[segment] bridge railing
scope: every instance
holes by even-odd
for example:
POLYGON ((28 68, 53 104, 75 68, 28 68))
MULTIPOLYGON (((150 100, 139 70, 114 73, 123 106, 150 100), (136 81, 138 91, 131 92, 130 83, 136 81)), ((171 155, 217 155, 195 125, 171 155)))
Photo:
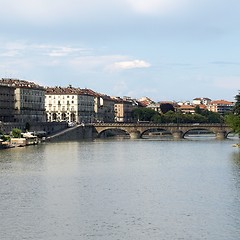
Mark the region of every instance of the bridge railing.
POLYGON ((185 127, 183 126, 192 127, 211 127, 215 126, 220 127, 220 126, 225 127, 229 127, 225 124, 217 123, 154 123, 151 122, 147 123, 92 123, 88 125, 97 126, 161 126, 178 126, 185 127))

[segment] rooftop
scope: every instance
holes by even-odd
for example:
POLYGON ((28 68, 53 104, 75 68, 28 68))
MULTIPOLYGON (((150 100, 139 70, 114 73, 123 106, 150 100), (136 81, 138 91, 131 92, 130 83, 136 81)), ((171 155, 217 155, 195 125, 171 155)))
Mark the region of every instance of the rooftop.
POLYGON ((13 87, 18 88, 25 88, 40 89, 44 90, 44 87, 41 86, 33 82, 31 82, 24 80, 9 78, 3 78, 1 79, 0 80, 0 85, 5 86, 13 87))

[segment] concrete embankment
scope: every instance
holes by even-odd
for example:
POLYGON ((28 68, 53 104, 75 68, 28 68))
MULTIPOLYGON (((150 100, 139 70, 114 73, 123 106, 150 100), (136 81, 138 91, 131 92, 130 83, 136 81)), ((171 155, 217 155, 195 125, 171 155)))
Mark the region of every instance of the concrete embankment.
POLYGON ((46 138, 46 141, 61 141, 76 140, 85 139, 89 139, 93 137, 92 130, 92 126, 84 126, 78 125, 73 127, 65 129, 57 133, 50 135, 46 138))
MULTIPOLYGON (((27 129, 31 132, 37 131, 41 131, 45 132, 49 135, 54 133, 59 132, 67 128, 67 123, 65 122, 38 122, 34 123, 29 123, 30 129, 27 129)), ((12 131, 13 128, 17 128, 22 130, 22 132, 25 132, 26 128, 26 123, 14 123, 10 122, 12 123, 1 123, 0 128, 2 129, 0 129, 3 133, 8 134, 12 131)))

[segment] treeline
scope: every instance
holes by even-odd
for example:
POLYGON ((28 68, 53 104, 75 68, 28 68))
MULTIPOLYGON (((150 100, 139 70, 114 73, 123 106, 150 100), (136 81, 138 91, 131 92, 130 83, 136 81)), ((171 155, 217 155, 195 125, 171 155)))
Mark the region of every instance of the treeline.
POLYGON ((217 113, 206 110, 202 110, 197 106, 195 109, 195 114, 184 114, 178 111, 176 111, 170 110, 163 114, 160 114, 160 113, 148 108, 138 108, 133 110, 132 115, 133 113, 133 118, 135 122, 140 121, 147 121, 155 123, 223 123, 225 118, 218 113, 217 113))

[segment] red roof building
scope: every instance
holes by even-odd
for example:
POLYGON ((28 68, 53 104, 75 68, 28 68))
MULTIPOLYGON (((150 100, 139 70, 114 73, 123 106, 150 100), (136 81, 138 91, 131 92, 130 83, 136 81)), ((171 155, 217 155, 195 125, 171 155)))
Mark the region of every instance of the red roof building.
POLYGON ((208 105, 208 110, 213 112, 217 112, 221 114, 225 114, 224 113, 232 111, 233 107, 234 107, 234 103, 229 101, 223 100, 213 100, 215 101, 211 101, 208 105))

